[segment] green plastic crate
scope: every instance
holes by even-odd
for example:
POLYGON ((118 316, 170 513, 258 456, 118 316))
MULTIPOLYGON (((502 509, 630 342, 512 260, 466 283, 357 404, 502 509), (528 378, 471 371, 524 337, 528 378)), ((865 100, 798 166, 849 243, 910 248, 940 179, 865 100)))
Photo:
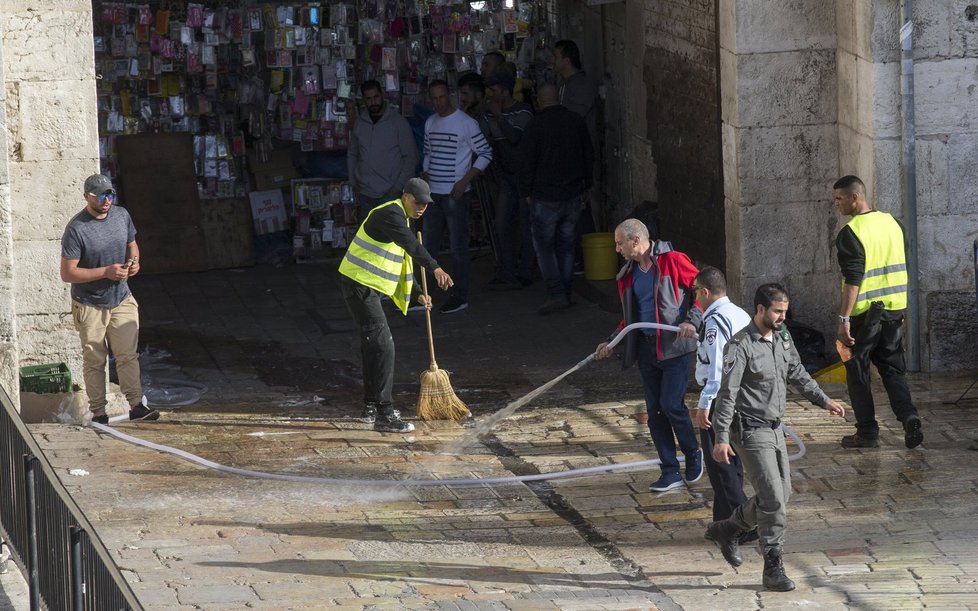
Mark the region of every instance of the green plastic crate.
POLYGON ((68 367, 64 362, 58 363, 21 367, 20 372, 20 392, 49 393, 65 393, 70 392, 72 385, 72 377, 68 367))

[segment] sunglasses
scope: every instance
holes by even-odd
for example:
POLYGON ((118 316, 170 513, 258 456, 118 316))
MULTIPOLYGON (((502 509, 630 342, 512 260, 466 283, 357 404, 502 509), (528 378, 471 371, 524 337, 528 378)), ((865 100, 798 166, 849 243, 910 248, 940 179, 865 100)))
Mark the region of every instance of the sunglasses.
POLYGON ((104 201, 108 198, 114 199, 116 195, 112 192, 107 192, 96 195, 94 194, 89 194, 95 197, 100 201, 104 201))

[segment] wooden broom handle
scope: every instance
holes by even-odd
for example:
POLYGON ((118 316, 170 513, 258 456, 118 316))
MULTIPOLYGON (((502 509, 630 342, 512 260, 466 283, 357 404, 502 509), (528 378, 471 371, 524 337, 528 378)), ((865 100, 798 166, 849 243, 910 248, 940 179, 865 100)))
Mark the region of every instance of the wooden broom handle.
MULTIPOLYGON (((428 342, 431 364, 430 369, 434 370, 438 369, 434 351, 432 327, 431 320, 430 311, 426 306, 425 312, 428 342)), ((429 297, 427 285, 425 268, 421 266, 421 277, 423 293, 424 297, 429 297)), ((422 236, 420 230, 417 234, 418 242, 423 245, 422 236)))

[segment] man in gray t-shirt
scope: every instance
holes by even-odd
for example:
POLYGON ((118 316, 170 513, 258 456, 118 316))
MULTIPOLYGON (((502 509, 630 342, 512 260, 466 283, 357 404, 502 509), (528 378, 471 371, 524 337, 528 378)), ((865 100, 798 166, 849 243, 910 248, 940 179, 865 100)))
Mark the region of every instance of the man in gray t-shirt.
POLYGON ((62 239, 61 279, 71 284, 72 314, 74 325, 80 336, 83 352, 84 381, 93 423, 108 424, 105 371, 109 347, 115 355, 120 386, 130 406, 129 420, 157 420, 159 412, 146 406, 141 387, 137 348, 139 323, 138 305, 128 289, 127 279, 139 272, 139 250, 135 238, 136 230, 126 209, 113 207, 115 192, 109 179, 100 173, 86 178, 83 195, 87 207, 74 216, 66 227, 62 239))

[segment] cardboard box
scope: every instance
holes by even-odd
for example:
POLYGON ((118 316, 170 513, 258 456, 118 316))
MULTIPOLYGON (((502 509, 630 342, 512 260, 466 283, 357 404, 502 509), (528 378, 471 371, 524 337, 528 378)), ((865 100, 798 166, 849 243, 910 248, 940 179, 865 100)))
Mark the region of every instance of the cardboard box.
POLYGON ((299 177, 292 160, 292 154, 290 149, 273 150, 267 163, 258 160, 255 152, 252 148, 248 154, 248 165, 252 174, 254 188, 258 191, 264 191, 288 186, 293 178, 299 177))

